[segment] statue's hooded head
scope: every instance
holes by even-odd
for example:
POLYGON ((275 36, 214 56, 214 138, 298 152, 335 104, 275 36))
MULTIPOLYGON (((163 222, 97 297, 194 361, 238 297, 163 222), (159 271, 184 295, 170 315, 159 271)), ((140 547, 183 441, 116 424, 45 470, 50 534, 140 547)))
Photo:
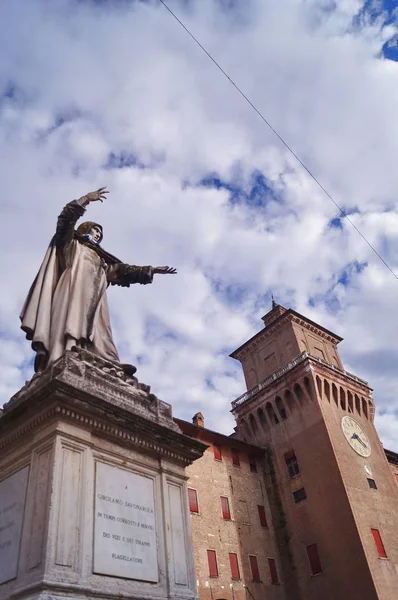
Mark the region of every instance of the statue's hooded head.
POLYGON ((82 235, 91 235, 96 243, 101 243, 103 236, 103 229, 101 225, 97 223, 88 221, 80 224, 77 229, 77 232, 82 235), (96 239, 98 231, 99 233, 99 239, 96 239))

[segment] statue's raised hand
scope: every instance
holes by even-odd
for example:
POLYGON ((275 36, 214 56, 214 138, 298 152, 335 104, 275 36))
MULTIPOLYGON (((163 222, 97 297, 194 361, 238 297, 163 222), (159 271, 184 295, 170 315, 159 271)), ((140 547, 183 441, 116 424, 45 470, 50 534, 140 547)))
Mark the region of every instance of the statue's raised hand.
POLYGON ((106 194, 110 193, 109 192, 106 188, 106 186, 100 188, 93 192, 91 192, 85 195, 85 198, 90 202, 97 201, 101 201, 102 203, 105 198, 106 200, 106 194))
POLYGON ((159 266, 154 268, 154 274, 177 274, 177 270, 175 268, 167 266, 159 266))

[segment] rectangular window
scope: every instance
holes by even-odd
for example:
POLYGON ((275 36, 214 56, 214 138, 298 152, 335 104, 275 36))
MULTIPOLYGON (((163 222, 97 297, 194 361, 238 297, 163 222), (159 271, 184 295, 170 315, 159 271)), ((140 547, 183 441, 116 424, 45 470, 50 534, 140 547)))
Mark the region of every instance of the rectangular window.
POLYGON ((232 456, 232 462, 234 466, 240 466, 240 458, 239 451, 236 451, 238 450, 232 448, 231 452, 232 456))
POLYGON ((317 575, 323 571, 318 552, 317 546, 315 543, 306 547, 307 554, 310 565, 312 575, 317 575))
POLYGON ((375 480, 371 479, 372 478, 367 478, 368 483, 369 487, 373 489, 377 489, 377 486, 375 480))
POLYGON ((379 532, 377 529, 371 529, 372 534, 376 545, 379 557, 383 558, 387 558, 387 555, 379 532))
POLYGON ((230 552, 229 557, 231 573, 231 578, 236 580, 240 580, 240 575, 237 554, 231 553, 230 552))
POLYGON ((322 360, 326 360, 325 359, 324 353, 322 349, 314 346, 313 352, 314 354, 314 356, 321 358, 322 360))
POLYGON ((306 499, 307 498, 305 490, 305 488, 301 488, 293 492, 294 501, 297 503, 298 503, 306 499))
POLYGON ((189 502, 190 512, 195 513, 199 513, 198 506, 197 491, 194 489, 188 488, 188 494, 189 502))
POLYGON ((253 583, 254 582, 260 582, 260 576, 258 567, 257 558, 256 556, 249 556, 250 565, 252 576, 253 583))
POLYGON ((214 445, 213 448, 214 456, 214 460, 221 461, 222 461, 222 454, 221 447, 219 446, 214 445))
POLYGON ((299 466, 297 460, 297 459, 293 450, 290 451, 284 454, 284 457, 289 477, 292 478, 299 474, 300 472, 299 466))
POLYGON ((209 571, 209 577, 218 577, 218 570, 217 563, 216 552, 212 550, 207 550, 207 554, 209 571))
POLYGON ((279 584, 278 572, 277 571, 275 559, 271 558, 268 558, 268 562, 270 573, 271 579, 271 583, 274 584, 279 584))
POLYGON ((256 460, 252 455, 248 455, 250 471, 253 472, 257 472, 257 465, 256 460))
POLYGON ((221 497, 221 503, 223 519, 228 520, 232 519, 231 518, 229 505, 229 501, 227 497, 221 497))
POLYGON ((265 510, 264 506, 258 505, 258 511, 260 523, 263 527, 268 527, 266 517, 265 510))

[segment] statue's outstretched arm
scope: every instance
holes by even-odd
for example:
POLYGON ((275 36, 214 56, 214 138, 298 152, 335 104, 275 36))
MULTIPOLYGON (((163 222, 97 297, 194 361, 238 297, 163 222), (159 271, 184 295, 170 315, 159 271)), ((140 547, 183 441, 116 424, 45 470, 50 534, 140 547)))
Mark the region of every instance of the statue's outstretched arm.
POLYGON ((135 283, 146 284, 152 283, 154 274, 176 274, 176 269, 166 266, 160 267, 144 266, 142 267, 120 263, 119 264, 113 265, 108 268, 107 277, 109 282, 114 285, 119 285, 123 287, 129 287, 130 285, 135 283))
POLYGON ((74 235, 74 228, 77 221, 83 215, 88 204, 93 201, 102 201, 106 198, 105 194, 109 193, 104 186, 93 192, 88 193, 80 198, 69 203, 64 207, 57 220, 56 237, 55 236, 57 247, 64 246, 72 240, 74 235))
POLYGON ((154 268, 150 266, 136 266, 123 263, 112 265, 108 268, 107 275, 108 281, 113 285, 118 285, 124 287, 129 287, 130 285, 135 283, 146 284, 152 283, 153 280, 154 268))

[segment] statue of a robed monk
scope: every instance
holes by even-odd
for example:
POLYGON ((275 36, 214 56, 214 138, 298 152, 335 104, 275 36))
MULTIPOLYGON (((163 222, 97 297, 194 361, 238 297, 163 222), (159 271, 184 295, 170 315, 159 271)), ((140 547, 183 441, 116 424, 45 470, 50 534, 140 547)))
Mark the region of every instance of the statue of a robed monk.
POLYGON ((84 348, 106 360, 119 362, 119 357, 113 341, 106 292, 109 284, 129 287, 133 283, 147 284, 152 283, 154 274, 176 274, 176 269, 168 267, 135 266, 124 263, 104 250, 101 245, 103 234, 103 226, 90 221, 80 224, 78 228, 74 229, 77 220, 82 217, 89 203, 104 200, 109 192, 103 187, 67 204, 59 215, 56 232, 50 244, 39 271, 31 287, 20 316, 22 329, 26 332, 27 338, 32 341, 32 348, 36 352, 35 371, 41 371, 58 359, 64 352, 75 346, 84 348))

